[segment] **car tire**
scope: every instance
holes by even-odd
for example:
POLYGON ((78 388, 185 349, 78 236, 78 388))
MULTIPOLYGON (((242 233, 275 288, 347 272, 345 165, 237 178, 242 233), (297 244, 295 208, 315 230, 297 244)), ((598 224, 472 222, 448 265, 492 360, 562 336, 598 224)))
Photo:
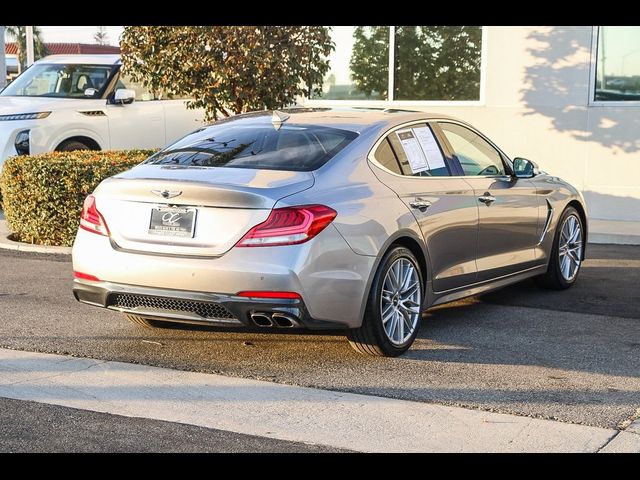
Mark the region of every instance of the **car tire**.
MULTIPOLYGON (((415 256, 409 249, 400 246, 396 246, 389 250, 382 260, 374 277, 361 327, 349 331, 347 337, 352 347, 359 353, 375 356, 395 357, 407 351, 413 343, 419 330, 421 322, 422 308, 424 301, 424 286, 423 273, 415 256), (414 286, 417 281, 417 296, 414 294, 403 301, 402 287, 406 287, 408 282, 403 282, 391 298, 387 289, 390 285, 389 271, 398 266, 412 267, 413 271, 409 286, 414 286), (410 317, 409 323, 404 322, 407 317, 393 313, 403 311, 410 317), (405 302, 418 305, 409 305, 413 312, 404 311, 405 302), (392 309, 385 316, 387 322, 383 321, 383 308, 392 309), (413 328, 405 333, 406 337, 402 334, 410 322, 413 328), (398 333, 398 339, 392 340, 394 333, 398 333), (400 326, 397 322, 403 322, 400 326)), ((409 292, 413 289, 409 288, 404 291, 409 292)))
POLYGON ((171 325, 170 322, 166 322, 157 320, 153 320, 138 316, 137 315, 125 314, 125 316, 128 320, 137 325, 146 328, 170 328, 171 325))
POLYGON ((549 265, 546 273, 535 278, 537 284, 544 288, 559 290, 563 290, 572 286, 577 280, 581 265, 584 246, 584 227, 581 216, 575 208, 571 207, 567 207, 563 212, 559 220, 554 237, 552 250, 549 261, 549 265), (578 239, 572 243, 567 237, 567 232, 571 230, 576 224, 578 229, 578 239), (577 265, 570 256, 570 252, 574 252, 574 258, 578 259, 577 265), (562 254, 567 248, 571 251, 564 254, 562 254), (566 262, 570 262, 568 269, 566 262), (579 249, 576 247, 579 241, 579 249), (571 274, 567 275, 568 270, 571 274))
POLYGON ((61 143, 56 150, 62 152, 67 152, 79 150, 93 150, 89 146, 79 141, 73 140, 69 140, 61 143))

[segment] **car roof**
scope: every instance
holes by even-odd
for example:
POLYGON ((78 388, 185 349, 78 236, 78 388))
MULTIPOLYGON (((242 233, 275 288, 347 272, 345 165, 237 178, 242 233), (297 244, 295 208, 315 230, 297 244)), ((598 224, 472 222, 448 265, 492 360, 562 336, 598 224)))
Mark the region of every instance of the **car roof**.
MULTIPOLYGON (((357 107, 345 108, 319 108, 293 107, 277 110, 290 115, 285 123, 294 124, 302 124, 323 126, 344 129, 360 133, 372 126, 386 126, 390 127, 400 124, 413 121, 448 118, 446 119, 459 120, 447 115, 402 109, 357 107)), ((263 118, 266 117, 271 118, 273 111, 257 111, 237 115, 223 121, 263 118)))
POLYGON ((50 55, 39 60, 34 63, 55 64, 83 64, 106 65, 115 65, 120 64, 120 56, 116 54, 93 54, 89 55, 83 54, 75 54, 71 55, 50 55))

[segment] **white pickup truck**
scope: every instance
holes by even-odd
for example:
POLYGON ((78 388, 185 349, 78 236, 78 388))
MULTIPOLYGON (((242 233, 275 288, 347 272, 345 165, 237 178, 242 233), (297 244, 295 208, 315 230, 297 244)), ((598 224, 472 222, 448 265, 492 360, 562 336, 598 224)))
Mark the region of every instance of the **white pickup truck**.
POLYGON ((39 60, 26 70, 0 93, 0 167, 7 157, 54 151, 67 151, 81 149, 95 150, 163 147, 201 126, 204 118, 204 111, 196 109, 187 109, 185 98, 162 99, 139 84, 133 82, 120 72, 121 63, 118 55, 53 55, 39 60))

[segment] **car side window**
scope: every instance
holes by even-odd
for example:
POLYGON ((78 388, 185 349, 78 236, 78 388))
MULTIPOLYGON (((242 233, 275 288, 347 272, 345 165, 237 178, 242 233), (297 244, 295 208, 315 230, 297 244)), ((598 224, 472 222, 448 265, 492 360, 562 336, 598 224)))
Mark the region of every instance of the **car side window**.
POLYGON ((479 135, 473 131, 463 126, 457 124, 445 122, 439 122, 439 125, 452 148, 454 153, 466 176, 476 176, 505 175, 505 168, 500 153, 489 143, 479 135))
POLYGON ((407 127, 402 127, 389 134, 387 138, 398 160, 403 175, 408 176, 447 176, 451 175, 443 154, 430 127, 425 123, 421 124, 414 124, 407 127))
POLYGON ((388 138, 385 138, 380 144, 374 153, 374 157, 379 164, 390 171, 399 175, 402 175, 397 159, 389 143, 388 138))
POLYGON ((125 75, 120 75, 116 84, 115 90, 120 89, 129 89, 135 91, 135 101, 150 101, 156 99, 153 93, 146 87, 140 82, 135 82, 129 77, 125 75))

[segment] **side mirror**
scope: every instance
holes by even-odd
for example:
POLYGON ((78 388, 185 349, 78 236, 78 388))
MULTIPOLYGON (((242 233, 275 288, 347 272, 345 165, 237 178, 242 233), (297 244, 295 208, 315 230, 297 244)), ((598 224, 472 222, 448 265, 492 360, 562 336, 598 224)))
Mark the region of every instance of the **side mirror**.
POLYGON ((515 177, 520 178, 531 178, 539 174, 539 170, 538 165, 534 162, 530 160, 524 158, 518 157, 513 160, 513 165, 515 177))
POLYGON ((133 103, 135 99, 135 91, 128 89, 117 89, 114 94, 113 101, 114 104, 120 104, 124 105, 133 103))

